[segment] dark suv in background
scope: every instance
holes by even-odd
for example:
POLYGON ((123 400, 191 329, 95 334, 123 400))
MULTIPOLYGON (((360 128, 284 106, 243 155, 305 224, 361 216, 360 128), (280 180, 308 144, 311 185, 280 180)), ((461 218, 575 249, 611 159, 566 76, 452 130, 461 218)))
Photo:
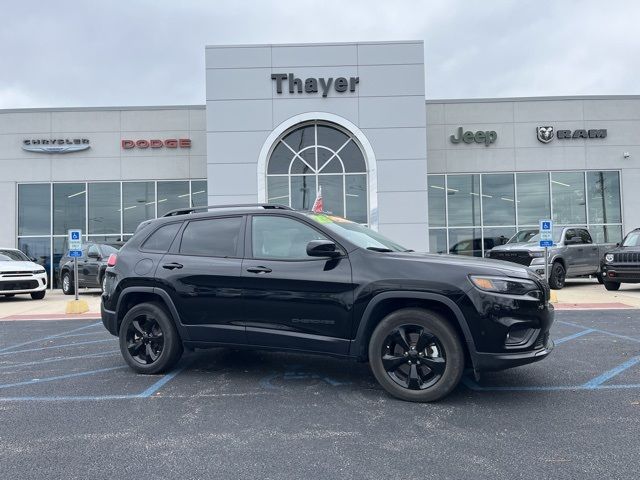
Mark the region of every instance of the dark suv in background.
POLYGON ((604 286, 608 290, 616 291, 620 288, 621 283, 640 283, 640 227, 628 233, 621 243, 617 244, 615 248, 609 249, 602 258, 601 269, 604 286))
POLYGON ((478 372, 513 367, 544 359, 554 346, 548 335, 553 319, 553 308, 549 303, 549 290, 544 280, 525 267, 503 262, 457 256, 414 253, 364 226, 332 215, 300 212, 279 205, 256 205, 219 208, 211 207, 170 212, 163 218, 146 222, 109 262, 101 307, 102 321, 109 332, 119 337, 123 358, 137 372, 154 374, 172 368, 186 349, 227 346, 317 353, 368 361, 378 382, 392 395, 408 401, 433 401, 446 395, 457 385, 466 366, 478 372))
MULTIPOLYGON (((77 280, 79 288, 103 288, 104 274, 107 267, 107 262, 110 255, 118 252, 118 248, 113 245, 87 242, 83 244, 82 253, 82 257, 78 257, 78 278, 77 280)), ((59 261, 59 273, 60 283, 63 293, 67 295, 74 295, 74 285, 76 281, 74 277, 74 259, 65 254, 59 261)))

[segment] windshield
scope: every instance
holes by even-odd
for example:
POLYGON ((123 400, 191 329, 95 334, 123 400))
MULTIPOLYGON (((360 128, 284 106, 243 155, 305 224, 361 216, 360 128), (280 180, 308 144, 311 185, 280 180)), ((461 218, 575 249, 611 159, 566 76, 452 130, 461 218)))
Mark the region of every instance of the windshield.
MULTIPOLYGON (((561 241, 561 237, 563 230, 564 227, 554 227, 553 230, 552 238, 554 243, 558 243, 561 241)), ((532 243, 536 243, 540 241, 540 235, 541 234, 537 233, 530 238, 529 238, 528 242, 532 243)))
POLYGON ((323 214, 308 213, 306 214, 309 218, 350 241, 359 247, 371 250, 388 252, 391 251, 395 252, 408 251, 407 249, 392 241, 380 234, 368 228, 340 217, 323 214))
POLYGON ((632 232, 627 235, 627 236, 622 244, 623 247, 639 247, 640 245, 640 232, 632 232))
POLYGON ((16 250, 0 250, 0 261, 31 261, 25 254, 20 251, 16 250))
POLYGON ((538 233, 538 229, 532 230, 520 230, 508 240, 507 244, 518 243, 529 242, 532 237, 538 233))

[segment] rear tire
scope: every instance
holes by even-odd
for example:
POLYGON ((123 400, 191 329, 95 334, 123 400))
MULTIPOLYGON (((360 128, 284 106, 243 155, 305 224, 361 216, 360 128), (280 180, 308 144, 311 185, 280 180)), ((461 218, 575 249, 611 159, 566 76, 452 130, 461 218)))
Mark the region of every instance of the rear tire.
POLYGON ((183 349, 182 342, 178 334, 172 319, 164 308, 160 304, 151 302, 137 305, 129 310, 125 316, 119 329, 120 348, 124 359, 129 366, 138 373, 149 374, 155 374, 167 371, 174 367, 182 355, 183 349))
POLYGON ((562 289, 565 285, 566 276, 566 272, 564 266, 559 262, 554 262, 551 269, 549 281, 549 285, 551 289, 557 290, 562 289))
POLYGON ((605 289, 609 291, 618 291, 621 285, 619 282, 611 282, 605 281, 604 284, 605 289))
POLYGON ((417 402, 429 402, 438 400, 449 394, 458 384, 463 373, 465 358, 463 347, 454 328, 440 315, 434 312, 417 308, 406 308, 387 315, 375 329, 369 343, 369 362, 373 373, 380 385, 390 394, 402 400, 417 402))
POLYGON ((61 279, 62 289, 63 293, 66 295, 70 295, 74 294, 74 288, 73 281, 71 275, 68 271, 65 271, 62 275, 61 279))
POLYGON ((30 294, 32 299, 36 300, 40 300, 44 298, 46 293, 46 290, 41 290, 43 291, 35 292, 34 292, 30 294))

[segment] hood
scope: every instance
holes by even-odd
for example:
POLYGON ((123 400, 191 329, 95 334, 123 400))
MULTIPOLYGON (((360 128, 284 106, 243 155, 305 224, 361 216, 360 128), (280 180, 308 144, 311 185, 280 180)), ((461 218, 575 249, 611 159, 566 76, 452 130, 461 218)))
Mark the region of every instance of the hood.
POLYGON ((437 263, 457 268, 463 269, 469 274, 500 275, 521 278, 530 278, 530 272, 528 268, 514 263, 502 261, 462 255, 442 254, 432 254, 413 252, 391 252, 380 254, 402 260, 416 262, 431 263, 429 264, 437 263))
POLYGON ((539 246, 538 242, 524 242, 520 243, 507 244, 498 246, 492 248, 491 251, 528 251, 526 252, 533 251, 544 251, 544 248, 539 246))
POLYGON ((620 247, 613 247, 611 248, 606 250, 606 253, 640 253, 640 246, 628 247, 624 247, 618 246, 620 247))
POLYGON ((0 273, 4 272, 17 271, 33 271, 44 268, 40 265, 33 262, 27 261, 0 261, 0 273))

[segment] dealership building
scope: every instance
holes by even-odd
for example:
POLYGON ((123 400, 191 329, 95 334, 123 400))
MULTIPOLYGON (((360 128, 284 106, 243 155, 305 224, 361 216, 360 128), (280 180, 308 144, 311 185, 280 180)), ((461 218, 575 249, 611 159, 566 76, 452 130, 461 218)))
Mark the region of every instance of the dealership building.
POLYGON ((370 226, 406 246, 419 251, 446 252, 479 256, 520 229, 537 227, 539 219, 552 218, 557 225, 588 225, 597 241, 616 242, 640 222, 640 168, 640 96, 611 96, 426 100, 424 50, 422 41, 313 44, 206 46, 206 103, 195 106, 112 107, 0 110, 0 202, 3 206, 0 246, 17 247, 48 268, 55 287, 57 264, 64 251, 67 229, 80 227, 88 240, 110 242, 130 238, 139 222, 190 205, 269 202, 309 209, 321 187, 325 210, 370 226))

